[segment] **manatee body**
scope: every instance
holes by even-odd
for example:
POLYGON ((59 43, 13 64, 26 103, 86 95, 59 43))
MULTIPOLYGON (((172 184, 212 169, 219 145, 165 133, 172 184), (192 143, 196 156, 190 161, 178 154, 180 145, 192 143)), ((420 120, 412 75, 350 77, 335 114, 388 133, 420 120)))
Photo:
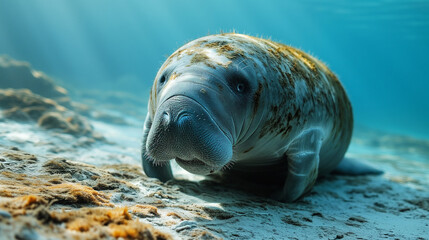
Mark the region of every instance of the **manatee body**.
POLYGON ((204 175, 221 171, 228 171, 254 174, 256 178, 266 176, 276 176, 283 186, 281 191, 276 195, 279 200, 287 202, 296 200, 311 189, 317 177, 331 172, 343 158, 351 139, 353 124, 352 108, 346 93, 337 77, 319 60, 297 49, 268 40, 240 34, 231 33, 207 36, 193 41, 180 48, 169 57, 158 72, 151 90, 147 116, 144 127, 142 151, 142 161, 144 170, 147 175, 165 181, 173 177, 169 163, 170 159, 175 159, 179 166, 192 173, 204 175))

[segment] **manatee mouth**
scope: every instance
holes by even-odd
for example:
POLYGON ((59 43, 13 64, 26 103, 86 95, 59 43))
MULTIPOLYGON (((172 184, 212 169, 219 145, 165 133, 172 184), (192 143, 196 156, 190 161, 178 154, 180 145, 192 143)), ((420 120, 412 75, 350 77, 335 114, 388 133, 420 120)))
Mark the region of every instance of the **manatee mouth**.
POLYGON ((160 163, 175 159, 178 165, 189 172, 200 175, 206 175, 221 170, 223 166, 229 162, 233 154, 233 150, 232 142, 226 133, 219 126, 210 112, 194 99, 181 95, 176 95, 163 102, 157 109, 148 136, 146 144, 146 148, 148 153, 155 161, 160 163))
POLYGON ((211 174, 221 169, 223 167, 217 167, 211 166, 198 159, 195 158, 191 160, 184 160, 180 158, 176 157, 175 159, 179 166, 188 171, 195 174, 204 175, 211 174))

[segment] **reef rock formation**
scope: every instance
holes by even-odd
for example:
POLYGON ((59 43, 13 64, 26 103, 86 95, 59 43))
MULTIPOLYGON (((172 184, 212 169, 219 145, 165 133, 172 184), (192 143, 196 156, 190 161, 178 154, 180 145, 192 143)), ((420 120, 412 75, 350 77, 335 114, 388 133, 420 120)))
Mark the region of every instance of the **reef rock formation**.
POLYGON ((55 84, 54 81, 45 74, 43 72, 32 69, 30 64, 26 62, 20 61, 15 60, 3 54, 0 58, 0 88, 11 88, 20 89, 22 88, 29 89, 33 92, 44 97, 54 99, 62 105, 71 106, 69 105, 70 101, 68 95, 67 90, 55 84))
MULTIPOLYGON (((128 124, 123 118, 96 109, 92 109, 86 104, 71 101, 68 92, 65 88, 58 86, 55 81, 43 72, 33 69, 29 63, 22 61, 15 60, 5 55, 0 55, 0 89, 25 89, 30 90, 33 94, 44 98, 54 102, 60 106, 76 112, 84 116, 102 121, 125 125, 128 124)), ((108 94, 104 91, 92 91, 89 97, 90 99, 97 98, 102 98, 99 103, 109 104, 109 102, 116 102, 113 106, 111 103, 108 107, 122 105, 117 109, 130 109, 130 103, 134 106, 148 105, 142 98, 132 97, 126 93, 117 92, 108 94)), ((72 127, 65 123, 58 114, 52 114, 51 112, 47 118, 43 118, 39 124, 48 128, 67 128, 69 132, 75 132, 72 127)), ((8 115, 13 115, 13 119, 29 119, 26 115, 21 112, 15 113, 15 109, 8 115)), ((40 113, 41 108, 37 108, 25 109, 27 115, 32 113, 36 114, 40 113)), ((74 93, 81 100, 87 100, 88 96, 79 91, 74 93)), ((38 122, 39 117, 29 116, 38 122)), ((135 114, 135 107, 128 111, 135 114)), ((17 93, 22 96, 24 92, 17 93)), ((94 103, 90 101, 87 103, 91 104, 94 103)))
POLYGON ((80 109, 87 109, 85 105, 81 104, 75 104, 71 102, 66 89, 56 85, 54 81, 42 72, 32 69, 30 63, 14 60, 7 56, 0 56, 0 107, 3 111, 0 115, 0 119, 8 119, 16 121, 34 121, 40 126, 46 129, 52 129, 78 136, 86 136, 101 139, 99 134, 94 133, 92 126, 87 120, 75 111, 80 111, 80 109))
POLYGON ((98 134, 94 134, 93 129, 89 122, 84 118, 76 113, 60 105, 53 100, 41 96, 34 93, 27 89, 0 89, 0 108, 3 108, 3 117, 14 120, 23 121, 36 121, 38 125, 47 129, 55 129, 75 135, 84 136, 91 136, 99 138, 98 134))

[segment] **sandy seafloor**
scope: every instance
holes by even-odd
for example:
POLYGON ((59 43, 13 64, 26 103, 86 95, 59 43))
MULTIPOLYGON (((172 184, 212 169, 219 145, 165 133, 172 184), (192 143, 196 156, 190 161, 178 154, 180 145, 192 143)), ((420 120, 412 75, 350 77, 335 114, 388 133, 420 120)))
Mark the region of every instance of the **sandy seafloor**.
MULTIPOLYGON (((275 201, 267 197, 270 187, 241 181, 220 182, 215 178, 207 179, 187 173, 176 165, 174 170, 177 179, 164 183, 146 177, 142 172, 140 160, 140 150, 145 101, 119 93, 71 91, 73 105, 68 99, 57 100, 65 107, 61 107, 53 101, 28 92, 0 89, 0 144, 0 239, 200 239, 429 239, 429 141, 386 133, 357 126, 347 156, 358 159, 384 171, 382 176, 352 176, 330 175, 319 180, 310 194, 297 202, 288 204, 275 201), (61 129, 45 129, 56 125, 66 127, 68 133, 61 129), (4 108, 20 102, 22 108, 4 108), (23 121, 23 116, 36 119, 23 121), (20 100, 14 99, 15 95, 22 95, 20 100)), ((32 81, 41 77, 33 72, 32 81)))
MULTIPOLYGON (((222 185, 210 180, 200 181, 184 171, 176 170, 178 178, 191 180, 176 180, 164 184, 139 174, 128 181, 132 188, 110 188, 104 205, 110 208, 127 206, 128 210, 137 204, 156 207, 156 214, 136 214, 132 216, 142 222, 152 224, 156 229, 169 234, 175 239, 219 239, 382 239, 429 239, 429 181, 428 142, 357 128, 348 156, 369 162, 374 166, 385 171, 383 176, 329 176, 318 181, 311 194, 298 202, 290 204, 276 202, 251 191, 227 184, 222 185)), ((124 164, 141 174, 139 153, 142 123, 128 116, 129 125, 111 124, 95 120, 90 120, 96 131, 103 134, 107 140, 88 144, 80 144, 87 137, 78 137, 43 129, 32 123, 25 123, 8 120, 0 120, 0 156, 2 164, 0 179, 6 179, 5 171, 18 172, 27 176, 36 176, 42 173, 41 167, 47 161, 57 158, 61 158, 81 169, 83 173, 73 175, 68 181, 79 183, 88 178, 84 172, 100 173, 96 171, 109 169, 108 165, 124 164), (15 161, 11 153, 20 154, 27 153, 35 155, 37 160, 31 168, 15 161), (85 163, 90 165, 80 165, 76 163, 85 163)), ((52 234, 35 226, 27 239, 62 238, 76 237, 85 238, 79 231, 67 229, 66 225, 60 226, 63 230, 52 234)), ((0 221, 0 239, 12 238, 26 227, 19 224, 19 214, 12 214, 8 221, 0 221)), ((67 211, 84 207, 100 207, 92 203, 65 203, 50 205, 50 211, 59 211, 63 208, 67 211)), ((9 197, 1 196, 0 201, 5 201, 9 197)))

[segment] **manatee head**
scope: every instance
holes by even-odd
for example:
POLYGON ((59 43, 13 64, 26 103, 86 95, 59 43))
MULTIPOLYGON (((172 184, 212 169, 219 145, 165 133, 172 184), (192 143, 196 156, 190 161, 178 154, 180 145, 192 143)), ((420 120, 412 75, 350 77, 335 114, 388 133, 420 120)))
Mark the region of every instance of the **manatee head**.
POLYGON ((174 159, 183 168, 192 173, 204 175, 218 171, 232 163, 236 145, 243 140, 244 136, 249 135, 249 127, 255 118, 255 108, 258 103, 261 92, 261 84, 258 82, 256 68, 248 67, 250 63, 237 45, 220 36, 209 36, 189 43, 179 49, 168 58, 159 71, 154 81, 149 102, 149 115, 152 123, 150 128, 146 145, 147 154, 156 163, 161 163, 174 159), (222 46, 226 46, 222 51, 222 46))

